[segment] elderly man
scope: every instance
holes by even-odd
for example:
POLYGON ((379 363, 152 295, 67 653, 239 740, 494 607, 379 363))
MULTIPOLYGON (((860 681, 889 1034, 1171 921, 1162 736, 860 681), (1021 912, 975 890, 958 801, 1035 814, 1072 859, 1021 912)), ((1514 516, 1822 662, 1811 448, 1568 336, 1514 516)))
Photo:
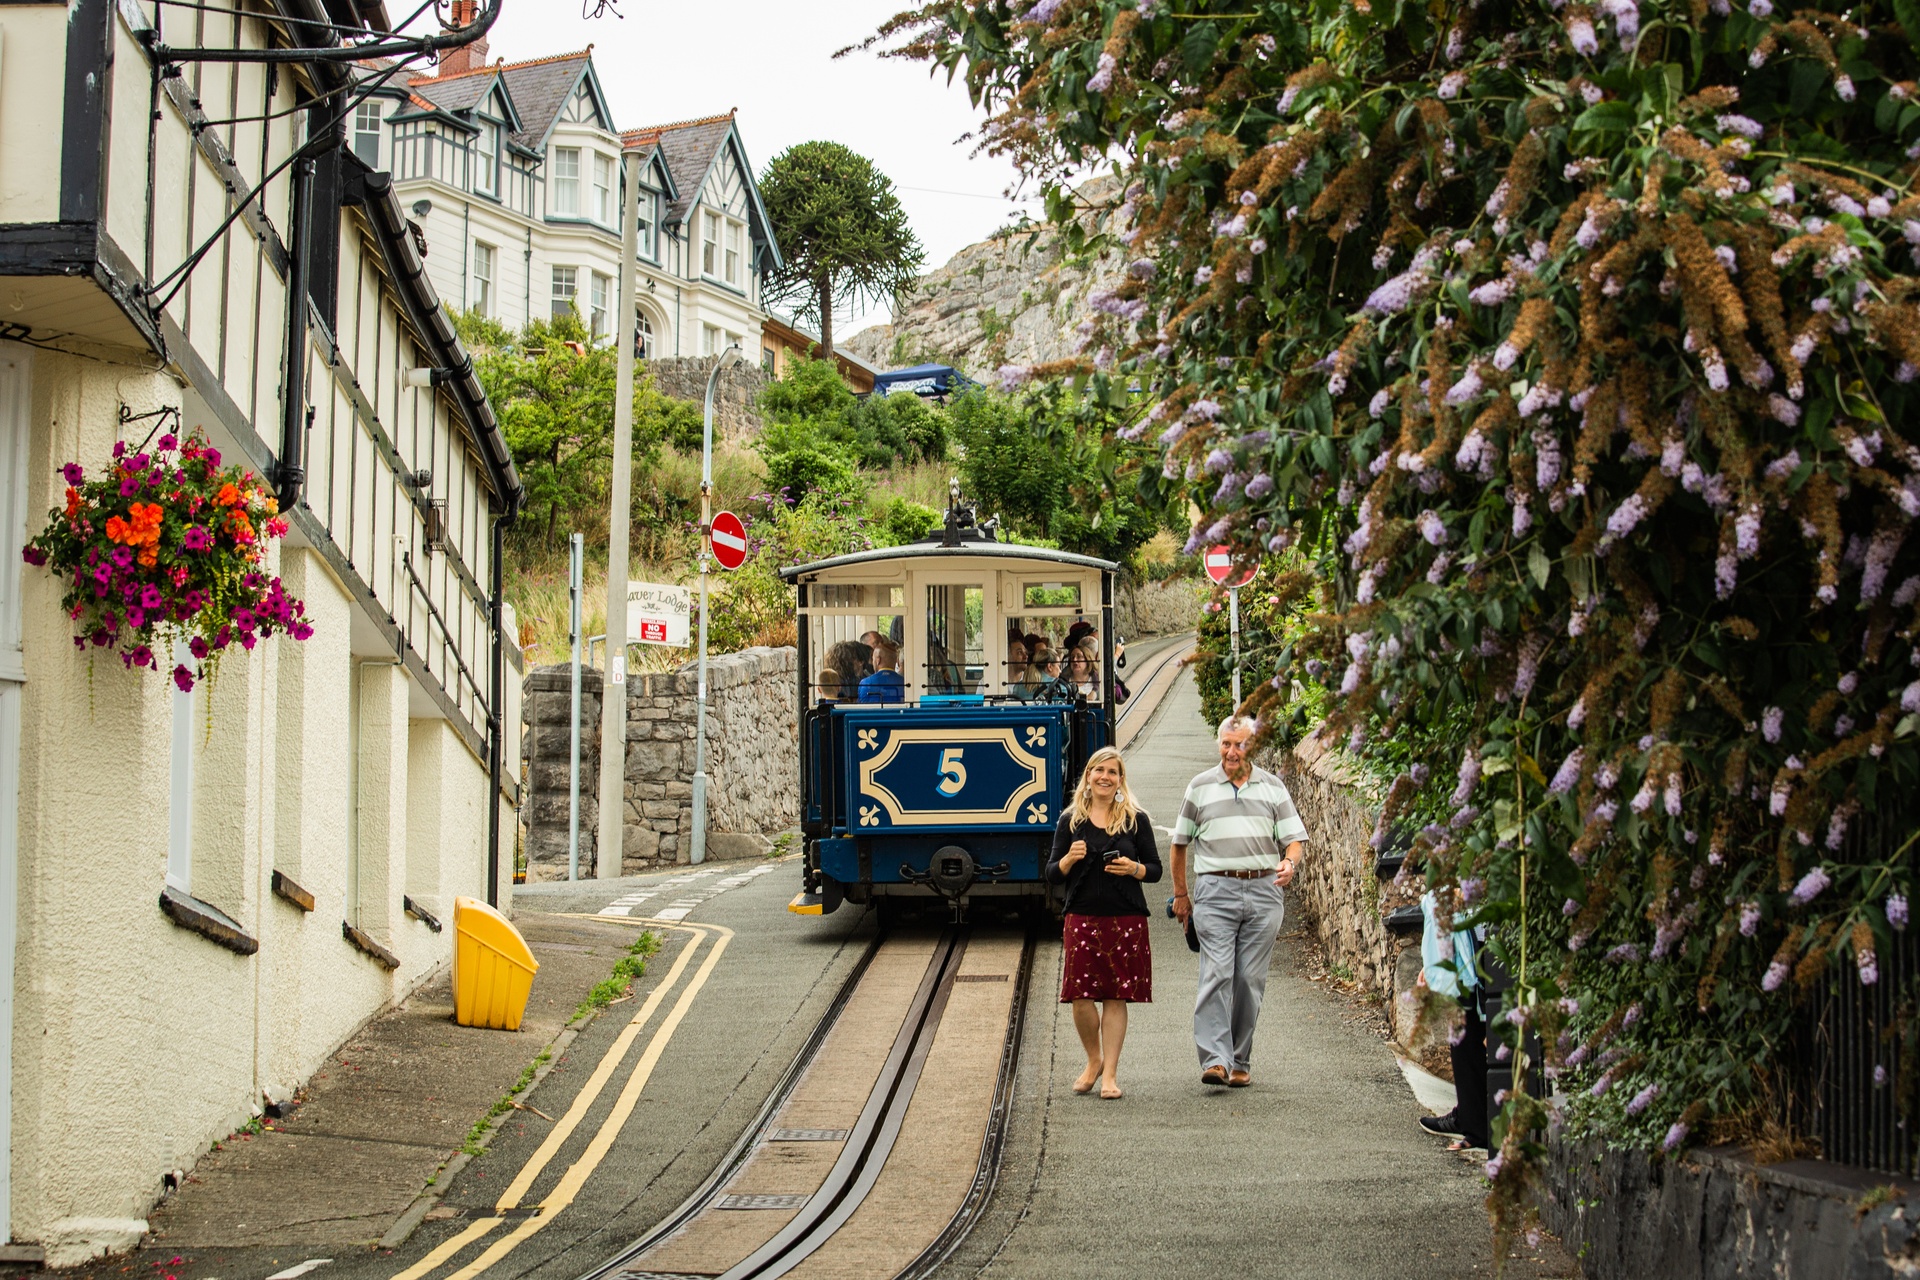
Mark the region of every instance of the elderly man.
POLYGON ((1234 716, 1223 721, 1216 734, 1221 765, 1192 779, 1173 830, 1171 852, 1175 915, 1184 923, 1191 917, 1200 946, 1199 989, 1193 1021, 1203 1083, 1213 1086, 1249 1086, 1252 1043, 1273 950, 1284 916, 1284 890, 1298 870, 1307 833, 1285 786, 1277 776, 1251 766, 1246 748, 1256 726, 1251 718, 1234 716), (1188 895, 1187 853, 1191 845, 1196 876, 1188 895))

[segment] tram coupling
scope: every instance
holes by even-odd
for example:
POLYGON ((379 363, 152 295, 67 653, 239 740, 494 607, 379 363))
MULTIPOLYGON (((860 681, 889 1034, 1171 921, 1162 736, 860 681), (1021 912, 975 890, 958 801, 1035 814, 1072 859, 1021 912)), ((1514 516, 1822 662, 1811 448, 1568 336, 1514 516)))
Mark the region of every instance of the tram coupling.
POLYGON ((1012 872, 1011 862, 1002 862, 993 866, 980 866, 966 849, 956 845, 946 845, 937 849, 931 858, 927 872, 920 872, 909 863, 902 863, 899 869, 900 878, 906 882, 929 886, 949 900, 954 924, 963 923, 965 894, 977 881, 1001 881, 1012 872))

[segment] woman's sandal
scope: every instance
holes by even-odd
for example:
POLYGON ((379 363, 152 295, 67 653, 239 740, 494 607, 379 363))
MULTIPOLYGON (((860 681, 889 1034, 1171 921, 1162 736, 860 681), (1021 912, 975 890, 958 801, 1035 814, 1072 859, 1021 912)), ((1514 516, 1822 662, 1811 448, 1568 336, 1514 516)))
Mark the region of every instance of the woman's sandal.
POLYGON ((1090 1093, 1098 1082, 1100 1077, 1099 1069, 1094 1069, 1090 1075, 1084 1074, 1071 1085, 1072 1092, 1078 1095, 1084 1095, 1090 1093))
POLYGON ((1101 1088, 1100 1097, 1104 1100, 1116 1100, 1122 1098, 1124 1095, 1123 1091, 1116 1085, 1111 1087, 1104 1086, 1101 1088))

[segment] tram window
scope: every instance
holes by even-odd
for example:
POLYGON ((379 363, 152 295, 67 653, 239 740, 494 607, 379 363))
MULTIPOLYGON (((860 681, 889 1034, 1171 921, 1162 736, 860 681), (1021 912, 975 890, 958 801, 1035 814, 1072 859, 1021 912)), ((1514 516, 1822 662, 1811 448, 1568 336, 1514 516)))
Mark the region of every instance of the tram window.
POLYGON ((984 637, 985 589, 979 585, 941 584, 927 587, 926 691, 933 694, 970 694, 980 691, 988 658, 984 637))
POLYGON ((814 587, 815 598, 810 602, 813 607, 846 608, 878 608, 903 611, 906 603, 904 586, 885 584, 822 584, 814 587))
POLYGON ((1080 608, 1082 603, 1081 584, 1076 582, 1029 582, 1024 584, 1023 605, 1029 609, 1054 608, 1080 608))
MULTIPOLYGON (((906 615, 902 612, 844 613, 808 616, 805 621, 809 629, 809 653, 813 669, 809 675, 815 701, 857 701, 859 681, 874 670, 871 651, 878 640, 884 639, 899 647, 905 633, 906 615)), ((857 587, 850 590, 874 591, 886 588, 857 587)), ((902 587, 891 589, 904 595, 902 587)))

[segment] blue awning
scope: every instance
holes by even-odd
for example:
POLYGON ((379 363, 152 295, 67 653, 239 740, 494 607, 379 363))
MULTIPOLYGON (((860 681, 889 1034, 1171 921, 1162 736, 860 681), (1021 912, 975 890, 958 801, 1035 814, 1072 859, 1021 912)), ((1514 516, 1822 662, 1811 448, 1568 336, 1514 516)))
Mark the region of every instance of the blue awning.
POLYGON ((978 388, 979 384, 961 374, 951 366, 939 364, 922 364, 907 368, 889 371, 875 375, 874 393, 883 396, 896 393, 910 392, 925 397, 942 396, 969 389, 978 388))

